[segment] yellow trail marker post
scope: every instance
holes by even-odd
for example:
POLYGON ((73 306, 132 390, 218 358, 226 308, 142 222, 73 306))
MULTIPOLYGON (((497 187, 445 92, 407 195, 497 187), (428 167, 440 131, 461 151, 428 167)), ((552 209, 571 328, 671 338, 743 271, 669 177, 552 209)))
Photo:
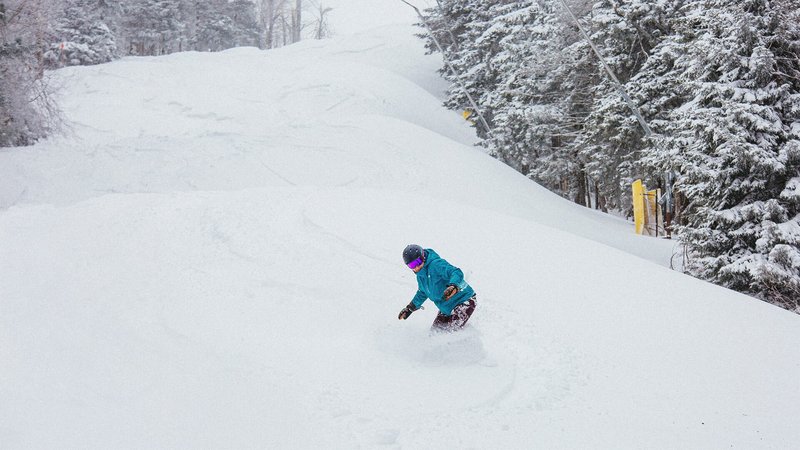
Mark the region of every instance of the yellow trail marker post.
POLYGON ((659 229, 664 227, 662 215, 663 212, 659 202, 661 198, 661 189, 648 190, 640 179, 632 182, 632 197, 635 228, 635 233, 640 235, 645 234, 658 237, 659 233, 659 229))
POLYGON ((635 233, 640 235, 643 234, 645 219, 645 209, 644 186, 641 179, 640 179, 633 182, 632 187, 632 196, 634 217, 635 229, 635 233))

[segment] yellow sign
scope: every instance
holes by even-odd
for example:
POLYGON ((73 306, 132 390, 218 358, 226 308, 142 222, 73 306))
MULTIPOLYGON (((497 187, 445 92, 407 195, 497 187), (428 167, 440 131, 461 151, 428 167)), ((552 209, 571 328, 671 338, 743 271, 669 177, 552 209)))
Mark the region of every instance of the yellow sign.
POLYGON ((659 202, 661 195, 661 189, 648 190, 643 184, 641 180, 636 180, 632 185, 632 190, 635 230, 636 234, 647 234, 653 236, 659 236, 659 228, 663 229, 662 211, 659 202))
POLYGON ((644 232, 645 210, 644 188, 641 178, 632 184, 632 194, 633 206, 635 229, 635 233, 640 235, 644 232))
POLYGON ((472 119, 473 115, 474 115, 472 111, 468 110, 464 110, 462 114, 463 119, 469 122, 474 125, 475 123, 472 119))

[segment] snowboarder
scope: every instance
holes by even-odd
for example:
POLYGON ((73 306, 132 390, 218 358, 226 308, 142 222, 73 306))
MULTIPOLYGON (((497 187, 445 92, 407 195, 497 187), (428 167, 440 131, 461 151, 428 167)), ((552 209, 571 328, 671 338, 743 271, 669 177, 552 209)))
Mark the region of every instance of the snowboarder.
POLYGON ((405 263, 416 275, 418 286, 417 292, 413 299, 400 313, 398 319, 405 320, 428 299, 432 300, 439 310, 438 314, 431 327, 431 332, 446 331, 455 331, 463 328, 476 308, 476 295, 473 289, 464 281, 463 272, 450 264, 431 249, 424 249, 418 245, 412 244, 406 247, 403 252, 403 258, 405 263))

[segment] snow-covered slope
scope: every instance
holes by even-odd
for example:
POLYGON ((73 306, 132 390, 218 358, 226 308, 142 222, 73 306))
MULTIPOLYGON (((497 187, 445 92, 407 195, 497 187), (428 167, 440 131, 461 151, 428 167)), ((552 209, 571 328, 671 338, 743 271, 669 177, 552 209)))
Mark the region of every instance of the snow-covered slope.
POLYGON ((342 7, 336 40, 306 42, 268 53, 244 48, 216 54, 187 53, 158 58, 127 59, 103 66, 62 70, 58 75, 68 89, 62 100, 72 132, 30 148, 0 152, 0 442, 3 448, 442 448, 793 448, 800 437, 795 421, 800 414, 800 318, 777 308, 667 270, 671 244, 633 236, 628 223, 571 205, 473 148, 472 132, 457 114, 440 108, 436 57, 423 55, 405 5, 351 0, 342 7), (395 317, 416 290, 413 274, 403 266, 399 251, 411 241, 432 247, 465 271, 480 303, 469 328, 459 335, 427 337, 433 305, 400 323, 395 317), (363 26, 370 7, 379 12, 380 27, 363 26))

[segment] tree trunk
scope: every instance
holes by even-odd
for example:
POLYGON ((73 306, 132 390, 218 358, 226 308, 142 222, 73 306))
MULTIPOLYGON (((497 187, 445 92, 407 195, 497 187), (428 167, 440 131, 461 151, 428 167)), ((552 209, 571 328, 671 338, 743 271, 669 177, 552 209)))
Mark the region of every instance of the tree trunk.
POLYGON ((276 0, 263 0, 261 7, 261 21, 264 34, 264 48, 270 49, 275 47, 275 27, 279 17, 277 9, 278 5, 276 0))
POLYGON ((586 177, 584 167, 580 166, 576 178, 578 184, 576 193, 574 202, 583 206, 587 206, 586 204, 587 194, 586 177))
POLYGON ((296 7, 292 19, 292 43, 295 43, 301 41, 302 21, 302 0, 296 0, 296 7))

